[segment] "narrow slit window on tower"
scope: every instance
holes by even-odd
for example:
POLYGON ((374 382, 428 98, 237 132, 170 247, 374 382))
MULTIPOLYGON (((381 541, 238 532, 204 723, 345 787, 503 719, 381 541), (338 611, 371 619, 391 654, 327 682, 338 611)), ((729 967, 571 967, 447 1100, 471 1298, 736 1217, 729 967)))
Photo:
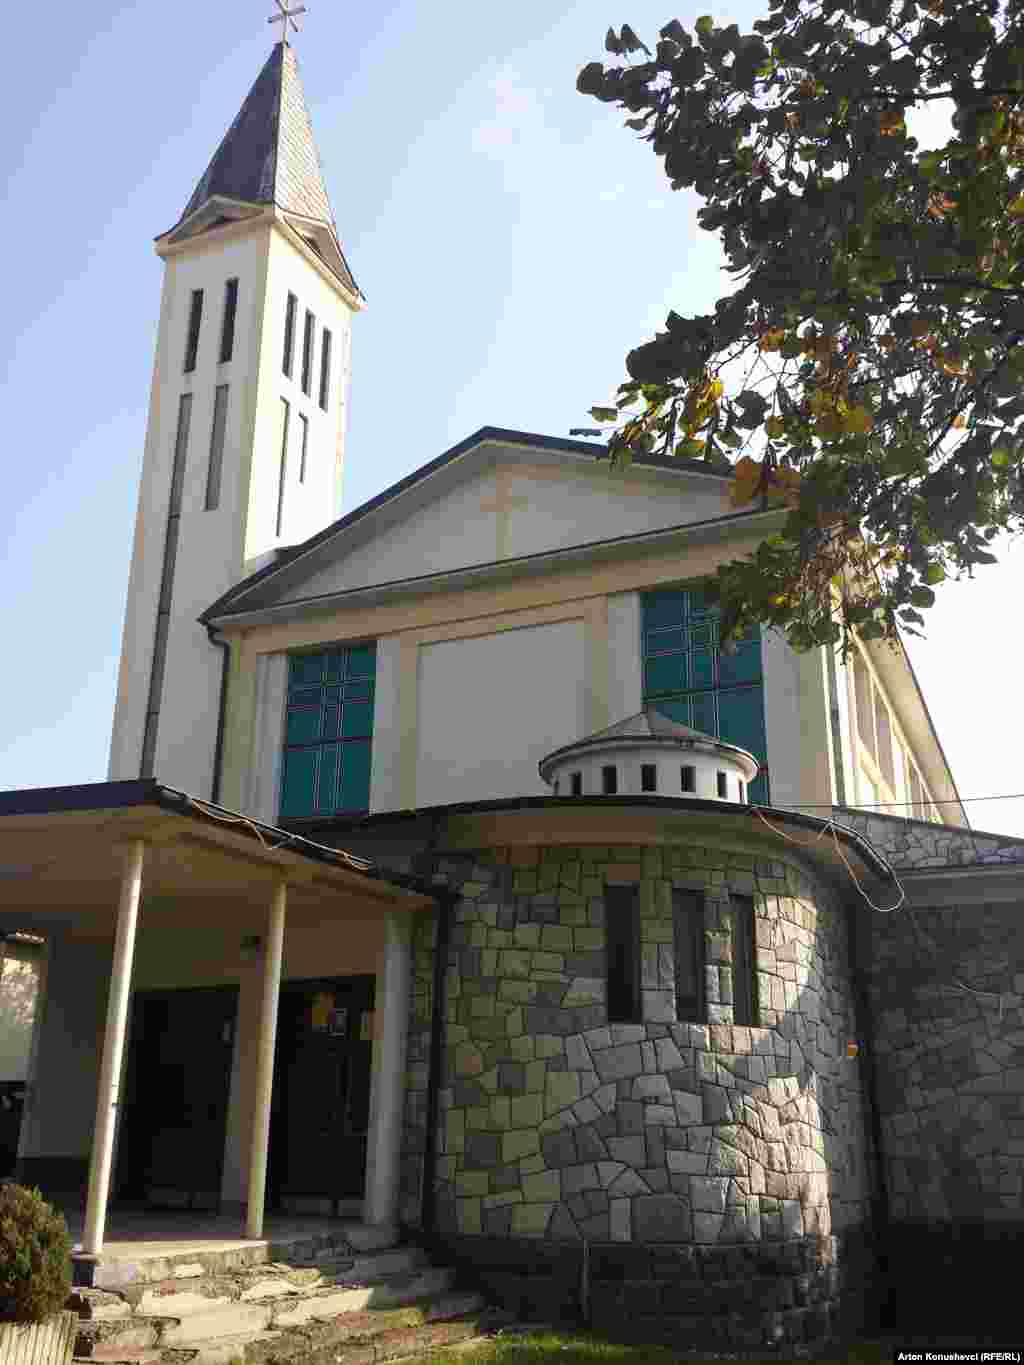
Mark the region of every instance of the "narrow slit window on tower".
POLYGON ((571 774, 571 795, 576 796, 582 795, 582 772, 575 772, 571 774))
POLYGON ((276 525, 276 536, 280 536, 282 532, 287 464, 288 441, 290 420, 290 406, 287 400, 282 399, 282 432, 281 439, 279 485, 277 506, 276 525))
POLYGON ((607 970, 607 1014, 609 1023, 641 1022, 640 958, 639 947, 639 892, 636 886, 611 885, 605 887, 605 903, 607 970))
POLYGON ((735 895, 730 897, 732 910, 733 1008, 734 1023, 743 1026, 757 1026, 756 993, 756 957, 753 897, 735 895))
POLYGON ((237 278, 232 278, 226 282, 219 360, 221 364, 226 363, 232 359, 234 342, 235 326, 239 282, 237 278))
POLYGON ((654 764, 641 764, 641 791, 647 793, 657 792, 657 766, 654 764))
POLYGON ((603 794, 617 794, 617 769, 615 765, 602 766, 602 788, 603 794))
POLYGON ((738 782, 738 796, 741 803, 746 803, 746 792, 744 782, 743 784, 742 780, 738 782))
POLYGON ((720 799, 726 799, 728 794, 727 783, 727 774, 719 770, 716 775, 717 787, 717 794, 720 799))
POLYGON ((219 506, 229 385, 219 385, 216 389, 209 458, 208 474, 205 503, 205 510, 215 510, 219 506))
POLYGON ((301 385, 303 394, 309 396, 311 389, 315 326, 315 319, 313 313, 307 309, 305 316, 303 343, 301 385))
POLYGON ((704 996, 705 943, 704 932, 704 898, 699 892, 677 889, 672 892, 675 993, 677 1022, 704 1023, 704 996))
POLYGON ((299 482, 304 484, 306 475, 309 428, 309 421, 306 415, 299 413, 300 427, 300 453, 299 482))
POLYGON ((184 368, 186 374, 193 372, 196 367, 203 306, 203 293, 202 289, 192 290, 184 368))
POLYGON ((286 377, 291 378, 293 371, 295 332, 295 325, 297 309, 297 297, 290 292, 287 297, 284 339, 283 372, 286 377))
POLYGON ((324 411, 328 411, 332 336, 331 331, 323 327, 321 338, 321 355, 319 389, 319 407, 324 411))
POLYGON ((692 793, 696 791, 696 768, 692 765, 682 765, 680 771, 681 791, 692 793))

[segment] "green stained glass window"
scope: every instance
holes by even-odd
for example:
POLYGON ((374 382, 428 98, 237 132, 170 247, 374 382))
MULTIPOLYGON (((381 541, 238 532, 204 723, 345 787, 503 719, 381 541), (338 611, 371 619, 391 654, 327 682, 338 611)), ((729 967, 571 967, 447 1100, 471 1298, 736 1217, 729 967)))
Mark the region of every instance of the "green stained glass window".
POLYGON ((322 816, 367 811, 369 800, 376 651, 375 642, 292 656, 290 660, 280 812, 281 818, 322 816))
MULTIPOLYGON (((684 590, 659 591, 643 594, 643 641, 644 703, 655 702, 658 710, 673 720, 747 749, 764 765, 767 759, 760 630, 755 627, 739 642, 734 653, 723 653, 718 646, 718 611, 696 587, 684 590)), ((768 775, 765 767, 749 788, 750 803, 767 803, 769 799, 768 775)))

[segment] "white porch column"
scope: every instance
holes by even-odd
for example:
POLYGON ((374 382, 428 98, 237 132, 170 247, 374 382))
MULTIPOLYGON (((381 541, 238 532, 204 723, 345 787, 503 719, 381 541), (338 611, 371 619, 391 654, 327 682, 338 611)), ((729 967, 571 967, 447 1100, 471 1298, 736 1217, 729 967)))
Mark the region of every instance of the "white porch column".
POLYGON ((262 998, 258 1042, 256 1090, 253 1113, 248 1189, 246 1237, 260 1239, 263 1233, 269 1136, 276 1036, 282 962, 287 889, 286 883, 282 881, 275 885, 263 957, 262 998))
POLYGON ((144 858, 144 841, 135 839, 125 849, 113 959, 89 1175, 87 1203, 82 1247, 86 1254, 99 1255, 103 1245, 126 1027, 144 858))
POLYGON ((376 1225, 392 1225, 397 1218, 400 1173, 399 1167, 405 1092, 405 1067, 411 969, 411 916, 392 912, 386 916, 383 956, 377 983, 375 1004, 377 1035, 374 1042, 370 1118, 368 1139, 364 1222, 376 1225))

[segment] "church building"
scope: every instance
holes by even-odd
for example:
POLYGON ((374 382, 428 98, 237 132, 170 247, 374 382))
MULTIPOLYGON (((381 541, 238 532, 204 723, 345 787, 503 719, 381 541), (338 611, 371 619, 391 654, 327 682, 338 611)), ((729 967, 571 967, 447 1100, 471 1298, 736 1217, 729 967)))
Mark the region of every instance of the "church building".
MULTIPOLYGON (((106 1213, 120 1202, 239 1216, 250 1239, 263 1237, 265 1211, 339 1218, 438 1247, 519 1312, 557 1310, 588 1280, 591 1321, 631 1318, 657 1336, 778 1345, 865 1320, 877 1295, 879 1229, 1020 1218, 1024 1073, 991 1094, 971 1089, 973 1060, 944 1081, 930 1069, 941 1023, 920 1024, 910 1001, 927 985, 900 906, 1009 907, 988 874, 1022 857, 1013 841, 974 835, 906 652, 877 642, 796 654, 779 634, 755 629, 727 653, 702 586, 720 563, 753 550, 786 513, 730 507, 727 479, 698 462, 650 457, 614 473, 588 442, 484 426, 349 514, 337 517, 345 463, 375 454, 345 447, 350 358, 365 303, 331 208, 292 45, 277 43, 175 223, 155 239, 164 277, 107 782, 0 794, 1 928, 45 939, 18 1162, 18 1178, 83 1205, 80 1259, 102 1262, 106 1213), (904 973, 901 999, 874 970, 884 961, 904 973), (981 1128, 1002 1124, 990 1148, 971 1146, 981 1128), (983 1165, 1011 1140, 1012 1168, 983 1165), (989 1109, 956 1108, 958 1084, 989 1109)), ((997 967, 1004 1072, 1024 1042, 1019 969, 997 967)))

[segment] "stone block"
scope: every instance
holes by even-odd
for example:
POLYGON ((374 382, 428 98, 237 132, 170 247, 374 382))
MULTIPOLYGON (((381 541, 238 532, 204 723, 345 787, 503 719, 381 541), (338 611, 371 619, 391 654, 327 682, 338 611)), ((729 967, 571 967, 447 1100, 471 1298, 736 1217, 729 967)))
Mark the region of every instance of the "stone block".
POLYGON ((651 1125, 675 1125, 677 1120, 675 1107, 657 1104, 648 1104, 645 1113, 646 1125, 649 1129, 651 1125))
POLYGON ((541 1141, 541 1147, 545 1160, 550 1167, 557 1168, 576 1164, 578 1160, 574 1134, 571 1130, 545 1135, 541 1141))
POLYGON ((612 1047, 612 1042, 610 1028, 606 1027, 598 1027, 585 1031, 582 1035, 589 1049, 593 1052, 612 1047))
POLYGON ((504 1162, 514 1161, 522 1157, 536 1153, 540 1146, 540 1136, 534 1129, 523 1129, 502 1134, 502 1142, 501 1155, 504 1162))
POLYGON ((672 1037, 666 1037, 656 1040, 655 1046, 658 1070, 663 1073, 667 1073, 685 1066, 684 1059, 672 1037))
POLYGON ((691 1195, 694 1211, 724 1213, 730 1181, 724 1177, 701 1177, 693 1176, 691 1180, 691 1195))
POLYGON ((561 1189, 562 1185, 560 1173, 556 1170, 548 1170, 524 1176, 522 1180, 522 1189, 524 1198, 527 1203, 537 1203, 545 1201, 557 1201, 561 1196, 561 1189))
POLYGON ((482 1211, 480 1198, 463 1198, 456 1200, 456 1212, 457 1224, 459 1232, 468 1235, 478 1234, 482 1232, 482 1211))
MULTIPOLYGON (((641 1135, 644 1131, 644 1106, 642 1102, 628 1099, 618 1099, 614 1116, 617 1120, 618 1132, 620 1136, 641 1135)), ((625 1088, 631 1084, 627 1081, 621 1083, 625 1088)))
POLYGON ((589 1098, 583 1098, 573 1108, 574 1113, 581 1124, 590 1124, 602 1117, 602 1110, 589 1098))
POLYGON ((542 1095, 532 1094, 512 1098, 510 1106, 510 1123, 513 1128, 522 1128, 537 1127, 544 1118, 544 1107, 542 1095))
POLYGON ((699 1211, 693 1211, 693 1241, 698 1244, 718 1244, 720 1237, 725 1217, 723 1213, 699 1211))
POLYGON ((596 1167, 592 1162, 586 1164, 563 1168, 561 1172, 561 1187, 567 1197, 588 1190, 600 1188, 601 1186, 596 1167))
POLYGON ((547 1115, 574 1104, 580 1097, 581 1090, 579 1073, 574 1071, 558 1072, 549 1071, 546 1078, 545 1099, 545 1110, 547 1115))
MULTIPOLYGON (((594 1064, 602 1082, 631 1078, 643 1073, 642 1053, 638 1042, 623 1045, 613 1046, 597 1052, 594 1058, 594 1064)), ((624 1026, 613 1026, 619 1028, 624 1026)))
POLYGON ((636 1196, 632 1202, 633 1240, 639 1244, 659 1242, 687 1243, 692 1237, 691 1210, 685 1201, 673 1194, 636 1196))
POLYGON ((562 1055, 564 1051, 564 1040, 560 1037, 547 1034, 540 1034, 534 1039, 536 1056, 538 1060, 562 1055))
POLYGON ((622 1198, 649 1194, 650 1190, 644 1179, 633 1170, 625 1169, 609 1187, 609 1195, 613 1198, 622 1198))
POLYGON ((609 1213, 609 1235, 611 1241, 629 1242, 632 1238, 631 1201, 627 1198, 611 1199, 609 1213))
POLYGON ((647 1165, 646 1139, 641 1135, 624 1137, 608 1138, 607 1143, 609 1154, 613 1160, 621 1162, 626 1165, 637 1169, 647 1165))
POLYGON ((575 1070, 591 1070, 593 1065, 590 1053, 581 1035, 570 1035, 565 1040, 565 1054, 568 1067, 575 1070))
POLYGON ((666 1078, 661 1075, 640 1075, 633 1081, 632 1092, 632 1098, 644 1101, 654 1101, 672 1105, 672 1094, 666 1078))
POLYGON ((702 1097, 685 1091, 677 1090, 673 1092, 674 1105, 677 1122, 682 1126, 702 1123, 706 1117, 702 1097))
POLYGON ((474 1168, 486 1168, 496 1166, 500 1163, 500 1151, 501 1139, 498 1135, 473 1133, 468 1135, 465 1140, 465 1153, 467 1166, 474 1168))
POLYGON ((708 1171, 708 1153, 674 1149, 669 1149, 666 1153, 666 1162, 670 1172, 680 1174, 706 1175, 708 1171))
POLYGON ((804 1233, 803 1217, 800 1203, 796 1200, 783 1200, 782 1205, 782 1229, 785 1237, 802 1237, 804 1233))
POLYGON ((554 1206, 550 1203, 521 1204, 513 1207, 512 1236, 530 1236, 539 1237, 544 1235, 554 1206))
POLYGON ((608 1155, 605 1141, 589 1126, 580 1126, 574 1130, 576 1147, 580 1161, 595 1161, 605 1159, 608 1155))

